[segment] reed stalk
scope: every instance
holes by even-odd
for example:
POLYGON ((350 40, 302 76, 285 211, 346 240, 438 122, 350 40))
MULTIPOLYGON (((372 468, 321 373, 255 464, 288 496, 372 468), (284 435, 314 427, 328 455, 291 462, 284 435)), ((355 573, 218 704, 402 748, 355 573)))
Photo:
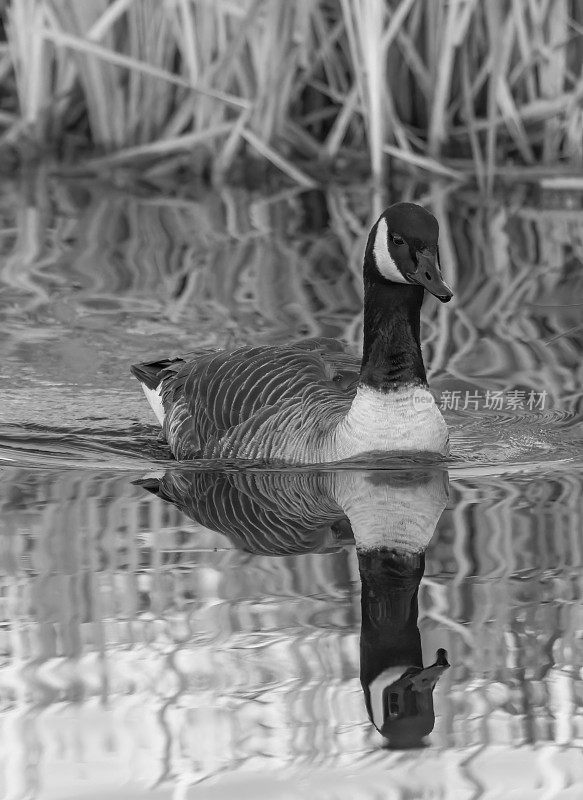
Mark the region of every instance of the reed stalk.
POLYGON ((507 163, 518 170, 562 163, 579 170, 583 165, 582 114, 583 82, 583 5, 569 0, 346 0, 215 0, 9 0, 5 4, 5 42, 0 41, 0 144, 15 146, 19 152, 58 146, 60 153, 109 157, 112 165, 137 159, 156 160, 203 151, 218 178, 226 174, 236 160, 249 157, 269 162, 299 185, 313 185, 326 168, 365 162, 377 185, 385 183, 388 163, 418 173, 437 173, 457 179, 474 177, 487 189, 507 163))

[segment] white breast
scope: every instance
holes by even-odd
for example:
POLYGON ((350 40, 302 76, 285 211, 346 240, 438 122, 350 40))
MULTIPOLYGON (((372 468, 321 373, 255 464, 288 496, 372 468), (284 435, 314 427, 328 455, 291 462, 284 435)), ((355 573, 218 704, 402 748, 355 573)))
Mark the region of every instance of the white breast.
POLYGON ((391 392, 381 392, 366 386, 359 386, 350 410, 336 430, 334 440, 335 457, 340 460, 376 450, 385 452, 404 451, 424 451, 448 455, 448 428, 428 389, 412 386, 391 392))
POLYGON ((379 549, 396 550, 403 554, 415 554, 423 552, 429 544, 448 499, 448 485, 446 473, 439 469, 428 474, 411 472, 405 481, 403 472, 396 481, 390 470, 383 473, 367 472, 363 470, 339 470, 335 476, 333 492, 336 501, 349 519, 354 535, 357 551, 362 552, 379 549))

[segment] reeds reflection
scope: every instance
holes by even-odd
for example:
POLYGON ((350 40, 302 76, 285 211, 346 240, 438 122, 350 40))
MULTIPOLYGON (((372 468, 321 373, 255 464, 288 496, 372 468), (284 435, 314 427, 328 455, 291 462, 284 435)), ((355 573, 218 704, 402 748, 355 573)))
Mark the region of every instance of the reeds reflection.
MULTIPOLYGON (((226 186, 220 188, 161 186, 160 191, 125 190, 80 180, 66 182, 41 171, 0 187, 0 274, 3 333, 0 351, 7 374, 19 377, 2 389, 6 420, 61 427, 64 419, 87 432, 89 419, 100 432, 94 451, 102 447, 103 432, 153 420, 127 369, 138 353, 156 355, 247 344, 283 343, 308 337, 327 336, 344 340, 357 355, 361 349, 362 319, 361 284, 362 254, 371 220, 371 188, 365 185, 329 186, 320 191, 285 190, 269 195, 226 186)), ((452 434, 452 454, 473 462, 572 455, 577 449, 572 427, 582 418, 582 331, 579 320, 583 270, 583 216, 566 198, 536 197, 524 187, 485 206, 478 193, 455 194, 439 183, 428 185, 412 180, 402 182, 387 200, 406 199, 426 205, 439 218, 443 267, 456 288, 456 304, 446 318, 430 297, 422 310, 422 339, 431 387, 440 397, 452 434), (522 391, 523 406, 485 407, 487 392, 522 391), (546 396, 544 408, 528 409, 526 398, 531 391, 546 396), (466 393, 483 398, 478 408, 465 404, 466 393), (456 392, 459 401, 445 405, 444 396, 456 392)))
MULTIPOLYGON (((400 579, 385 580, 383 564, 395 574, 395 554, 369 558, 351 544, 350 523, 338 500, 366 495, 365 514, 395 500, 407 490, 391 472, 392 483, 342 479, 332 494, 330 480, 303 474, 293 503, 324 489, 324 523, 293 514, 288 529, 251 473, 230 480, 278 530, 279 558, 265 553, 265 537, 228 538, 186 518, 175 505, 161 501, 117 471, 4 469, 0 486, 0 701, 2 705, 2 779, 14 798, 53 797, 85 797, 90 783, 105 797, 109 788, 169 782, 177 793, 204 775, 243 781, 249 769, 271 775, 321 766, 328 798, 335 776, 338 797, 383 797, 382 791, 341 789, 347 769, 362 783, 375 774, 380 782, 397 781, 402 799, 411 795, 411 782, 427 793, 433 788, 445 797, 453 785, 475 785, 475 797, 485 797, 495 790, 500 761, 521 764, 511 779, 533 798, 539 785, 551 791, 557 773, 547 773, 550 760, 575 797, 583 785, 580 621, 582 477, 575 469, 541 474, 462 474, 454 467, 450 472, 450 499, 443 515, 444 489, 436 479, 410 492, 408 506, 424 495, 426 537, 417 539, 421 550, 428 544, 424 579, 414 552, 398 565, 400 579), (392 649, 396 667, 430 667, 439 648, 446 648, 452 664, 434 688, 436 718, 427 749, 378 752, 381 739, 367 715, 359 671, 365 684, 385 672, 386 649, 392 649), (389 623, 384 605, 400 603, 390 628, 361 629, 359 570, 382 600, 370 606, 370 617, 389 623), (378 646, 379 655, 361 657, 358 643, 378 646)), ((198 509, 205 509, 205 483, 201 480, 198 509)), ((248 500, 236 509, 245 522, 248 500)), ((274 492, 285 497, 281 475, 274 492)), ((350 512, 356 528, 358 521, 356 502, 350 512)), ((234 495, 232 488, 218 492, 223 499, 234 495)))
POLYGON ((252 553, 272 556, 327 551, 339 547, 353 535, 362 585, 361 598, 362 621, 360 674, 368 714, 372 723, 394 749, 420 746, 435 724, 432 692, 441 673, 449 667, 445 650, 439 648, 434 665, 424 668, 417 619, 419 586, 424 572, 425 553, 447 501, 447 474, 442 469, 381 472, 230 473, 171 470, 159 478, 149 476, 137 483, 163 500, 170 501, 196 521, 226 535, 236 547, 252 553))

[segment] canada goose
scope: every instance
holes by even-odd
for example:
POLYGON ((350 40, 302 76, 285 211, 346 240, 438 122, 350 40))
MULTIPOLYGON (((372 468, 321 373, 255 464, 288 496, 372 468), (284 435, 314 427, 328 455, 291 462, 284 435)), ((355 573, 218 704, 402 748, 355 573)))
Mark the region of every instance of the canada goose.
POLYGON ((364 342, 362 360, 347 353, 341 343, 319 338, 285 346, 242 347, 231 351, 198 351, 181 358, 172 358, 133 365, 132 372, 139 380, 176 458, 245 458, 292 463, 332 462, 371 452, 422 451, 443 455, 448 453, 448 429, 429 391, 420 347, 420 312, 425 289, 446 303, 454 296, 441 275, 438 251, 438 223, 434 216, 416 204, 398 203, 385 210, 369 233, 364 259, 364 342), (346 388, 346 376, 355 380, 346 388))
POLYGON ((436 663, 424 668, 417 618, 418 612, 417 595, 424 568, 424 555, 447 501, 447 474, 435 468, 423 470, 297 472, 237 471, 229 472, 171 469, 160 477, 149 477, 136 482, 165 501, 170 501, 198 522, 227 536, 235 547, 264 557, 338 550, 354 537, 362 586, 361 594, 362 622, 360 644, 360 676, 369 719, 392 747, 417 747, 434 726, 433 693, 436 682, 448 665, 445 651, 438 649, 436 663))

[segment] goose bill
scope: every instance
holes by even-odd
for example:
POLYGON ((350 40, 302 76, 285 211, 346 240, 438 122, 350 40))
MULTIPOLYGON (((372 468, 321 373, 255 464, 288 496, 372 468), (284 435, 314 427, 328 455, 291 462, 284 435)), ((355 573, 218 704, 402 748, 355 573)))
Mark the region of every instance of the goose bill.
POLYGON ((452 291, 442 278, 436 254, 427 250, 417 252, 417 268, 414 273, 407 274, 407 277, 411 282, 419 284, 436 297, 442 302, 448 302, 452 299, 453 295, 452 291))

